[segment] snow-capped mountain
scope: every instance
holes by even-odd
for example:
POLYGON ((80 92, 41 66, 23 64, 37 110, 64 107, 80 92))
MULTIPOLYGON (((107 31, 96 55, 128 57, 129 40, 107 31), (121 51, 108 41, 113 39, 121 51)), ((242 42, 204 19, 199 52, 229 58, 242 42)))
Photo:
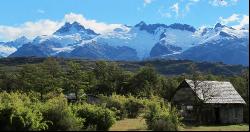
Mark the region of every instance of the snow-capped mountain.
MULTIPOLYGON (((17 50, 8 57, 23 56, 55 56, 75 58, 102 59, 111 60, 138 60, 159 58, 170 59, 189 59, 199 61, 219 61, 230 64, 239 64, 248 65, 249 51, 248 52, 249 33, 248 29, 237 29, 217 23, 214 27, 210 28, 206 27, 196 29, 190 25, 177 23, 169 25, 161 24, 147 24, 143 21, 133 26, 128 26, 124 25, 119 28, 117 28, 110 32, 102 34, 96 34, 93 30, 84 28, 84 26, 76 22, 71 23, 67 23, 51 35, 37 37, 32 41, 28 41, 21 47, 17 47, 17 50)), ((0 51, 3 44, 0 43, 0 51)))
POLYGON ((199 45, 195 47, 193 47, 183 52, 179 57, 180 58, 202 61, 219 62, 217 61, 223 62, 229 64, 238 64, 249 65, 249 31, 245 29, 239 30, 217 23, 213 29, 208 29, 206 33, 200 38, 199 45))
POLYGON ((186 59, 198 61, 222 62, 223 62, 227 64, 238 64, 249 65, 249 34, 248 36, 249 31, 244 29, 245 30, 237 30, 231 27, 226 26, 219 23, 218 23, 213 27, 215 28, 206 28, 200 29, 195 32, 194 36, 196 36, 196 45, 192 47, 188 48, 182 52, 180 52, 176 51, 171 54, 162 55, 161 58, 178 59, 186 59))
POLYGON ((249 31, 247 30, 237 30, 231 27, 226 26, 219 23, 218 23, 213 27, 215 28, 204 28, 197 32, 198 37, 200 37, 200 44, 210 42, 215 42, 219 40, 219 41, 226 40, 241 38, 247 38, 250 36, 248 35, 249 31))
POLYGON ((92 39, 99 35, 100 34, 95 33, 94 31, 90 29, 86 29, 80 24, 76 22, 75 22, 71 24, 67 22, 66 22, 64 26, 63 26, 59 29, 52 35, 46 36, 48 35, 40 36, 36 37, 33 41, 33 43, 37 44, 51 42, 57 43, 60 44, 55 47, 63 47, 78 44, 82 42, 83 41, 92 39))
POLYGON ((0 56, 5 57, 6 57, 11 54, 13 53, 19 48, 23 45, 30 42, 31 41, 24 36, 21 37, 13 41, 7 42, 0 42, 0 56))
POLYGON ((84 40, 88 40, 93 38, 97 36, 98 35, 100 34, 95 33, 93 30, 89 29, 85 29, 84 26, 83 26, 77 22, 74 22, 71 24, 67 22, 66 22, 64 26, 63 26, 54 33, 53 35, 61 36, 65 37, 66 36, 75 36, 79 37, 84 40))

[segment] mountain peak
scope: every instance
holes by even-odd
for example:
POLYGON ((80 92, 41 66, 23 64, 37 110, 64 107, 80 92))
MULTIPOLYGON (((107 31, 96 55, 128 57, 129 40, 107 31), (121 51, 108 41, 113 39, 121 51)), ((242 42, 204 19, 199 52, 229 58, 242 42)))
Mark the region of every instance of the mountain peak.
POLYGON ((57 30, 54 34, 58 34, 56 35, 61 34, 67 33, 73 30, 75 30, 77 32, 82 31, 80 30, 85 30, 84 26, 80 25, 78 22, 74 22, 71 24, 68 22, 66 22, 61 28, 57 30))
POLYGON ((75 21, 76 22, 74 22, 70 25, 73 27, 77 27, 85 29, 84 26, 83 26, 79 23, 75 21))
POLYGON ((93 31, 94 30, 88 29, 84 29, 86 28, 79 23, 78 22, 74 22, 71 24, 68 22, 66 22, 63 26, 54 33, 54 35, 70 35, 78 33, 86 35, 86 34, 91 35, 99 35, 93 31))
POLYGON ((24 36, 22 36, 13 41, 18 42, 28 42, 30 40, 24 36))
POLYGON ((143 21, 142 21, 140 22, 139 23, 134 26, 136 27, 140 27, 148 25, 143 21))
POLYGON ((141 22, 135 25, 135 27, 140 28, 138 29, 143 30, 147 31, 147 32, 152 34, 156 32, 155 31, 159 28, 167 28, 167 25, 158 23, 154 24, 147 24, 143 21, 141 21, 141 22))
POLYGON ((221 24, 222 23, 217 23, 214 28, 222 28, 226 26, 221 24))

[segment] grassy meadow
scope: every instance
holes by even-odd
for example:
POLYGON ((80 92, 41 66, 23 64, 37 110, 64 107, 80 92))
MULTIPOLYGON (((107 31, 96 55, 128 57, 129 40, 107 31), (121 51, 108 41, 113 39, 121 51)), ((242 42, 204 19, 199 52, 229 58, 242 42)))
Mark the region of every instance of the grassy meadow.
MULTIPOLYGON (((141 118, 143 117, 137 117, 139 118, 132 119, 128 119, 128 118, 123 120, 117 121, 110 129, 110 131, 149 131, 147 128, 146 124, 145 119, 141 118)), ((180 131, 249 131, 249 125, 247 124, 238 124, 236 125, 220 125, 216 126, 214 125, 208 126, 204 125, 200 126, 189 126, 191 125, 182 126, 180 129, 180 131)))

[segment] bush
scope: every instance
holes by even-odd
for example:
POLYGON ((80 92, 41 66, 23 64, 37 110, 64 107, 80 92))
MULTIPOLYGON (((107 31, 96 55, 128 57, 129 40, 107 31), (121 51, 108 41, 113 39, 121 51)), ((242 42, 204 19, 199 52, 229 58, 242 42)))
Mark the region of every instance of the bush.
POLYGON ((152 122, 152 130, 157 131, 178 131, 179 123, 181 122, 177 121, 179 119, 174 117, 176 116, 173 116, 173 113, 170 112, 169 114, 162 114, 158 117, 152 122))
POLYGON ((49 126, 48 130, 80 130, 84 127, 83 126, 84 119, 77 117, 76 116, 76 115, 68 104, 66 98, 65 99, 63 95, 56 97, 50 99, 43 105, 42 112, 45 119, 52 122, 49 126))
POLYGON ((108 130, 115 122, 115 117, 114 113, 110 110, 106 108, 99 107, 94 105, 84 103, 75 107, 75 111, 77 111, 77 115, 82 118, 85 119, 84 126, 85 129, 91 129, 95 128, 97 130, 108 130))
POLYGON ((131 118, 135 118, 139 116, 142 112, 142 110, 144 107, 144 106, 140 100, 135 98, 131 96, 130 97, 126 102, 125 105, 126 110, 128 114, 128 117, 131 118))
POLYGON ((181 125, 180 120, 180 119, 176 110, 175 109, 171 110, 166 106, 168 105, 162 105, 162 104, 158 102, 154 102, 152 101, 147 104, 147 111, 144 116, 145 120, 146 118, 146 123, 148 127, 148 129, 156 131, 177 131, 179 126, 181 125))
POLYGON ((0 93, 0 130, 6 130, 10 131, 19 130, 26 131, 41 130, 45 130, 48 128, 47 121, 43 119, 43 117, 40 111, 37 106, 39 102, 32 102, 26 94, 16 93, 10 93, 2 92, 4 93, 0 93))
POLYGON ((100 96, 100 97, 102 101, 102 106, 103 106, 111 110, 115 113, 116 117, 117 120, 121 120, 125 118, 126 116, 127 118, 127 112, 125 107, 125 103, 127 100, 128 99, 124 96, 117 95, 113 94, 113 95, 109 97, 105 96, 100 96))

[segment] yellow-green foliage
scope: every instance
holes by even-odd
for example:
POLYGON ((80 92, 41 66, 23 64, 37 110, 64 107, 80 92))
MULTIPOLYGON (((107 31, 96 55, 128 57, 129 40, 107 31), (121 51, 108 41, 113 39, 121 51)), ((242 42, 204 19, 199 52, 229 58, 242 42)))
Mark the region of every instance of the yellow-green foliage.
POLYGON ((144 104, 142 99, 136 98, 130 95, 131 96, 126 96, 122 95, 112 94, 113 95, 108 97, 106 96, 100 96, 100 97, 102 101, 102 106, 103 106, 110 109, 116 113, 116 118, 119 120, 126 118, 124 117, 134 118, 136 117, 143 112, 144 104))
POLYGON ((83 126, 84 119, 77 117, 68 104, 66 99, 63 94, 50 99, 45 102, 41 102, 36 98, 36 94, 34 93, 27 94, 18 92, 14 93, 0 92, 0 130, 24 130, 28 131, 33 130, 82 130, 83 126))
POLYGON ((96 129, 97 130, 108 130, 115 122, 115 117, 114 112, 106 108, 100 107, 98 106, 85 103, 81 103, 83 104, 80 104, 73 106, 74 111, 76 112, 78 116, 84 119, 85 119, 84 126, 85 129, 92 128, 96 129))
POLYGON ((125 96, 113 94, 113 95, 109 97, 105 96, 100 96, 100 97, 102 101, 102 106, 103 106, 110 109, 111 110, 115 112, 116 118, 118 120, 125 119, 123 118, 127 117, 127 113, 125 107, 125 103, 127 100, 127 98, 125 96))
POLYGON ((125 107, 129 118, 135 118, 139 116, 143 111, 143 110, 145 107, 144 103, 143 105, 143 100, 141 99, 136 98, 132 96, 129 96, 127 99, 126 103, 125 101, 125 107))
POLYGON ((175 108, 170 109, 169 105, 166 102, 166 105, 162 99, 152 98, 154 99, 148 100, 147 105, 147 110, 144 116, 144 117, 146 120, 146 124, 148 125, 148 129, 152 130, 163 131, 176 131, 178 130, 180 125, 181 125, 180 118, 178 115, 177 110, 176 112, 175 108))
POLYGON ((3 92, 1 93, 0 94, 0 129, 3 130, 46 130, 48 127, 48 122, 43 120, 43 118, 42 114, 38 108, 39 103, 37 102, 32 102, 26 94, 22 93, 9 93, 3 92))
POLYGON ((181 125, 180 120, 180 118, 175 108, 169 109, 171 108, 169 103, 168 103, 162 98, 155 96, 150 96, 152 97, 147 99, 143 98, 138 98, 131 96, 123 96, 114 94, 110 97, 102 96, 103 101, 107 103, 106 106, 112 106, 116 108, 117 109, 124 108, 120 110, 125 110, 127 114, 127 118, 128 117, 134 118, 141 114, 144 114, 144 118, 146 119, 146 123, 148 127, 148 129, 153 130, 157 130, 174 131, 178 130, 180 125, 181 125))
POLYGON ((49 129, 47 130, 81 130, 83 126, 84 121, 85 120, 81 118, 76 116, 76 115, 68 104, 67 101, 67 99, 61 93, 61 95, 48 100, 42 107, 42 112, 45 119, 52 122, 53 123, 49 124, 49 129))

